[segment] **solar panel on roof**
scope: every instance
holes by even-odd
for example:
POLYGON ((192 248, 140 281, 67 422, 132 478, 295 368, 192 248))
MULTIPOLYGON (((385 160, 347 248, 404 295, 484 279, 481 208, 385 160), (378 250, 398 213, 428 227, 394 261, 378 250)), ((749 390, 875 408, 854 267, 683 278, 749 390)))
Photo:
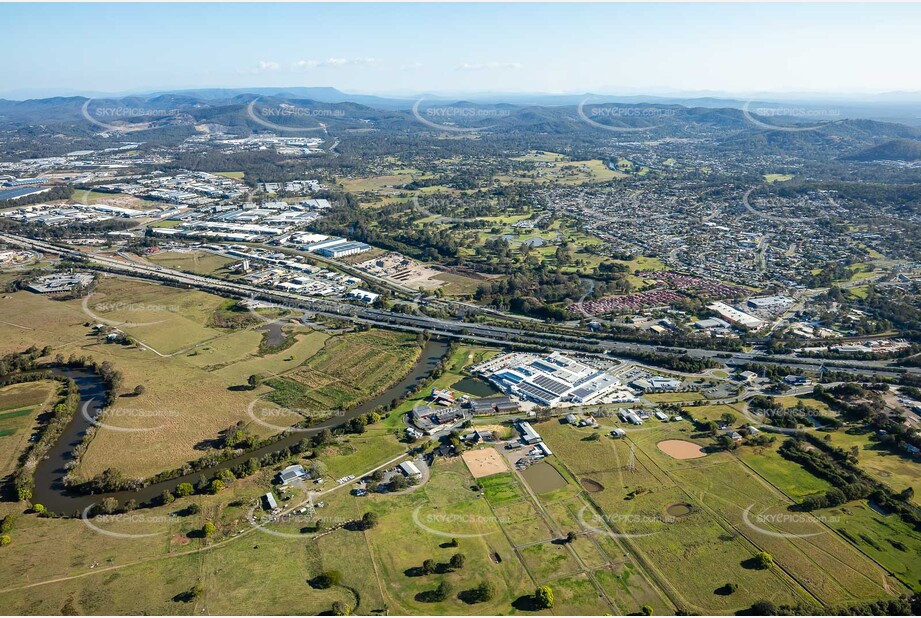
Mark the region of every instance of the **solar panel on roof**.
POLYGON ((542 400, 554 400, 559 396, 552 392, 551 392, 529 383, 523 383, 518 386, 519 390, 529 395, 531 395, 542 400))
POLYGON ((559 396, 570 390, 571 387, 567 384, 551 378, 548 376, 537 376, 531 381, 538 386, 551 392, 559 396))

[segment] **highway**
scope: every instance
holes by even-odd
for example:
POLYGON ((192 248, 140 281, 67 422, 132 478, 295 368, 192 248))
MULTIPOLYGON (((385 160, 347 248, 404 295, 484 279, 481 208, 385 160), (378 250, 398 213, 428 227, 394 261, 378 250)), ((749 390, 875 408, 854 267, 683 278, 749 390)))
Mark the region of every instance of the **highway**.
MULTIPOLYGON (((99 255, 91 255, 47 242, 9 234, 0 234, 0 239, 9 244, 84 261, 109 271, 137 277, 175 283, 221 295, 267 301, 322 316, 375 326, 411 332, 427 331, 434 335, 498 345, 508 345, 514 343, 561 349, 577 350, 582 353, 596 354, 616 358, 619 354, 628 358, 639 353, 658 353, 661 347, 656 345, 594 338, 577 334, 566 334, 437 318, 431 316, 399 313, 371 307, 365 307, 238 283, 208 276, 191 274, 163 267, 99 255)), ((822 367, 866 377, 876 374, 893 377, 905 372, 921 373, 921 368, 894 369, 886 361, 857 361, 806 359, 791 355, 773 355, 768 360, 762 352, 729 352, 699 348, 681 348, 692 358, 715 360, 731 367, 751 363, 793 365, 806 370, 819 371, 822 367)))

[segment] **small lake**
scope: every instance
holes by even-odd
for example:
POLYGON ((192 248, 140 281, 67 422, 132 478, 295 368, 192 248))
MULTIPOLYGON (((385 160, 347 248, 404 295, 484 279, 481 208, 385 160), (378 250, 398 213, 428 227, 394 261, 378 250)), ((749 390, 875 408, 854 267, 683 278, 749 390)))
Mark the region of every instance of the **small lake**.
POLYGON ((472 377, 466 377, 451 385, 451 388, 476 397, 487 397, 502 394, 488 382, 480 378, 472 377))
POLYGON ((277 322, 273 322, 260 329, 264 333, 264 341, 266 346, 270 348, 275 348, 280 346, 285 343, 287 336, 283 329, 283 325, 277 322))
POLYGON ((566 480, 555 467, 548 463, 541 461, 530 466, 521 473, 522 476, 534 492, 538 494, 547 493, 564 487, 568 484, 566 480))

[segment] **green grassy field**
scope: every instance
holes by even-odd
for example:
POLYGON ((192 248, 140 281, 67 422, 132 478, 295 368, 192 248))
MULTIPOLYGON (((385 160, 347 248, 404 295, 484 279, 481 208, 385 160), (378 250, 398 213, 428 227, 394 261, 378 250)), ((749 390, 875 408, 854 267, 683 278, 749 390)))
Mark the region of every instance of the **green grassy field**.
POLYGON ((253 478, 237 481, 221 494, 180 499, 173 506, 142 510, 115 524, 98 523, 102 528, 123 533, 154 533, 152 537, 116 538, 99 534, 77 519, 45 520, 28 515, 18 518, 0 570, 5 584, 0 584, 0 604, 17 613, 75 614, 152 613, 165 615, 190 614, 278 613, 283 607, 286 614, 314 615, 329 611, 334 601, 343 601, 362 614, 382 607, 379 590, 362 533, 336 533, 322 539, 277 537, 251 528, 244 520, 250 504, 256 504, 256 496, 267 491, 273 471, 267 470, 253 478), (325 569, 337 569, 344 575, 340 584, 324 591, 310 586, 307 582, 325 569), (208 542, 188 536, 210 520, 218 526, 214 540, 208 542), (200 515, 176 516, 193 500, 201 505, 200 515), (203 595, 189 600, 182 597, 197 584, 202 585, 203 595), (35 559, 53 551, 56 560, 35 559))
POLYGON ((534 585, 502 534, 486 502, 471 490, 473 479, 460 459, 438 462, 431 481, 422 489, 400 497, 375 499, 374 507, 381 517, 381 523, 366 534, 382 581, 385 599, 392 613, 415 614, 508 613, 511 601, 534 590, 534 585), (459 598, 457 594, 470 589, 486 578, 498 588, 494 601, 470 606, 459 598), (443 564, 457 551, 466 555, 466 565, 460 570, 449 570, 426 576, 413 572, 427 558, 443 564), (439 602, 425 602, 423 595, 434 588, 443 580, 449 582, 455 592, 447 599, 439 602), (456 548, 446 546, 453 536, 460 545, 456 548), (421 529, 414 521, 420 521, 427 529, 421 529), (495 554, 502 558, 498 563, 492 558, 495 554), (442 532, 435 535, 430 530, 442 532))
POLYGON ((697 401, 705 398, 700 393, 694 392, 668 392, 666 393, 657 393, 647 394, 642 397, 647 400, 654 403, 680 403, 697 401))
MULTIPOLYGON (((211 317, 226 301, 208 294, 114 277, 100 279, 96 293, 86 302, 91 314, 120 323, 156 322, 145 326, 122 326, 123 330, 137 339, 140 345, 105 344, 91 332, 95 319, 83 311, 80 301, 59 301, 26 292, 17 292, 0 299, 0 310, 15 318, 0 325, 0 352, 7 353, 51 344, 54 354, 88 356, 100 362, 107 361, 124 374, 125 391, 144 385, 144 396, 120 398, 115 407, 137 409, 145 413, 119 416, 119 425, 128 428, 145 428, 156 421, 157 431, 96 433, 75 474, 87 479, 112 466, 131 478, 143 478, 176 467, 206 454, 195 446, 240 420, 247 424, 247 431, 263 437, 275 432, 252 421, 246 412, 257 397, 271 390, 265 385, 254 391, 239 388, 251 374, 281 374, 309 367, 304 364, 316 356, 319 360, 308 368, 345 385, 352 396, 386 387, 412 363, 420 351, 413 338, 407 340, 388 334, 362 333, 364 347, 351 345, 355 335, 338 337, 347 342, 328 345, 329 335, 300 329, 295 345, 275 354, 259 354, 261 322, 240 331, 210 327, 211 317), (362 352, 370 342, 379 353, 374 371, 365 372, 366 382, 355 382, 349 371, 364 372, 362 352)), ((19 433, 1 439, 20 439, 19 433)))
POLYGON ((817 515, 829 518, 831 527, 866 554, 894 574, 908 587, 917 592, 921 589, 921 535, 909 526, 896 515, 882 515, 864 503, 851 503, 841 507, 818 511, 817 515))
MULTIPOLYGON (((827 485, 777 455, 771 447, 757 451, 743 446, 736 454, 714 453, 701 459, 675 460, 658 450, 655 444, 664 439, 692 439, 689 423, 662 424, 631 430, 627 440, 583 440, 591 432, 551 421, 534 426, 564 465, 578 478, 588 478, 604 488, 582 496, 602 510, 618 533, 648 535, 621 541, 632 563, 639 563, 684 609, 712 613, 734 612, 763 597, 778 603, 805 601, 838 604, 885 597, 901 587, 871 559, 808 513, 786 518, 791 500, 826 489, 827 485), (770 552, 783 570, 762 571, 745 566, 754 554, 762 550, 770 552), (672 523, 662 519, 671 504, 689 504, 690 514, 672 523), (772 536, 748 525, 744 514, 750 507, 749 517, 767 517, 760 528, 792 535, 788 538, 772 536), (737 583, 740 590, 729 596, 714 592, 727 582, 737 583), (667 558, 676 555, 683 556, 680 564, 667 558), (819 533, 815 538, 794 535, 819 533)), ((609 574, 602 579, 612 588, 618 582, 609 574)), ((607 418, 602 424, 619 424, 607 418)))
POLYGON ((769 183, 769 184, 777 182, 785 182, 791 180, 793 177, 793 175, 785 174, 774 173, 772 174, 765 174, 763 175, 765 182, 769 183))
POLYGON ((790 462, 776 452, 782 440, 779 440, 772 445, 761 447, 740 449, 738 455, 741 461, 747 465, 761 477, 787 495, 795 500, 800 501, 807 496, 824 492, 832 487, 828 482, 816 477, 796 463, 790 462))
POLYGON ((687 412, 698 422, 719 421, 723 414, 729 413, 734 415, 738 419, 737 423, 743 423, 745 419, 737 405, 720 404, 710 405, 691 406, 686 408, 687 412))
POLYGON ((125 194, 117 194, 102 192, 98 192, 85 189, 75 189, 71 196, 72 200, 79 203, 86 204, 104 203, 124 207, 143 210, 160 206, 160 202, 145 200, 125 194))
POLYGON ((19 457, 27 446, 36 417, 46 406, 54 402, 54 397, 58 390, 57 382, 48 380, 10 385, 0 388, 0 479, 15 471, 19 457))
POLYGON ((414 336, 388 331, 380 330, 343 335, 326 341, 323 348, 301 365, 288 371, 283 377, 269 380, 267 384, 276 390, 266 395, 270 401, 286 407, 310 409, 338 410, 355 405, 373 397, 381 392, 394 381, 407 373, 422 351, 414 336))
POLYGON ((522 495, 514 478, 511 473, 502 473, 478 479, 478 482, 483 489, 485 498, 496 508, 506 503, 520 499, 522 495))
POLYGON ((157 265, 196 274, 207 275, 225 272, 228 265, 232 264, 236 261, 208 252, 197 251, 179 252, 164 251, 148 255, 147 260, 157 265))
POLYGON ((858 465, 872 477, 888 485, 898 493, 911 486, 915 492, 915 503, 921 498, 921 476, 918 463, 900 453, 894 452, 890 449, 882 447, 876 442, 872 440, 870 432, 858 430, 849 430, 842 428, 829 433, 831 444, 849 451, 856 446, 858 450, 858 465))

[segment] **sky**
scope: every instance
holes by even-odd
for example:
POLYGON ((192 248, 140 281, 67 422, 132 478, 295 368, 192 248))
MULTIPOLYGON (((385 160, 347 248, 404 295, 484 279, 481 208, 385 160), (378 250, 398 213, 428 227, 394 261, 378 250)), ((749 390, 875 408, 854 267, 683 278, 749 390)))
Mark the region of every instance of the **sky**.
POLYGON ((733 94, 921 91, 921 4, 423 4, 0 4, 0 96, 15 97, 84 93, 116 93, 211 87, 332 86, 351 93, 390 94, 513 92, 636 94, 710 91, 733 94))

